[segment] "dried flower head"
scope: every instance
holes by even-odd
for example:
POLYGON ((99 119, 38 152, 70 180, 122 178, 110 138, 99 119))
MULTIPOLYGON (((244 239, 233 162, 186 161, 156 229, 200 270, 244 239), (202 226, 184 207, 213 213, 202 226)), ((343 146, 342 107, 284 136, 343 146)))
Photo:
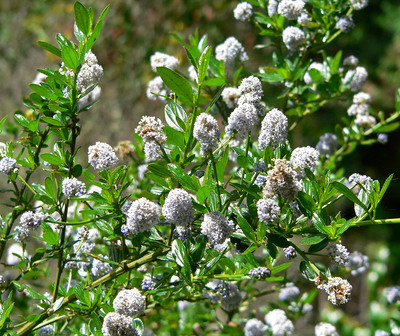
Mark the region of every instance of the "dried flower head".
POLYGON ((337 305, 344 304, 348 302, 350 298, 351 294, 352 287, 348 281, 339 277, 331 277, 326 281, 322 281, 316 288, 325 290, 328 295, 328 299, 332 304, 337 305))
POLYGON ((144 313, 145 307, 145 296, 141 295, 138 289, 134 288, 128 290, 124 289, 119 292, 113 302, 113 307, 117 313, 127 316, 134 317, 140 314, 144 313))
POLYGON ((88 151, 88 162, 93 168, 97 170, 110 169, 118 164, 118 159, 113 148, 109 144, 102 142, 96 142, 96 144, 89 146, 88 151))

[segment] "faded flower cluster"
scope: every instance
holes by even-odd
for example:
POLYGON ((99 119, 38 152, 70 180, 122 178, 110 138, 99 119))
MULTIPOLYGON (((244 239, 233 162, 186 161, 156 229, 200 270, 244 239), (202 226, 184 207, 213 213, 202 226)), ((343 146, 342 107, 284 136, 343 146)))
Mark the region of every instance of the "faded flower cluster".
POLYGON ((332 304, 337 305, 344 304, 348 302, 350 298, 351 294, 352 287, 348 281, 339 277, 332 277, 327 280, 322 282, 316 288, 325 290, 328 295, 328 299, 332 304))
POLYGON ((138 134, 143 138, 144 144, 144 150, 147 160, 156 160, 162 158, 162 154, 161 147, 165 145, 167 139, 162 130, 164 126, 160 119, 154 117, 148 116, 143 116, 134 132, 138 134))

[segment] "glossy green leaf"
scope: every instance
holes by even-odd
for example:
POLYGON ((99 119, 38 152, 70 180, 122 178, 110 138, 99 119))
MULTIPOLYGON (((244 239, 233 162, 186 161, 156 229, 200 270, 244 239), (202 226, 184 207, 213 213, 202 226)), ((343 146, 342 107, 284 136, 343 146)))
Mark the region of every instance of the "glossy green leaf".
POLYGON ((28 128, 29 126, 30 121, 24 116, 21 114, 15 114, 14 117, 18 124, 19 124, 24 127, 28 128))
POLYGON ((61 57, 61 53, 60 49, 44 41, 38 41, 39 46, 40 46, 44 49, 53 54, 59 57, 61 57))
POLYGON ((12 283, 14 286, 18 291, 22 291, 24 290, 27 296, 35 300, 41 300, 45 301, 47 300, 46 297, 36 291, 30 287, 22 283, 17 281, 13 281, 12 283))
POLYGON ((185 103, 186 105, 191 106, 193 105, 193 92, 192 88, 190 84, 186 79, 176 72, 166 67, 158 67, 157 72, 161 77, 166 86, 170 89, 176 94, 178 99, 185 103))
POLYGON ((168 125, 176 130, 184 133, 186 128, 185 125, 187 121, 187 115, 183 107, 178 104, 174 102, 169 102, 165 107, 164 109, 165 119, 168 125))
POLYGON ((59 238, 57 233, 53 231, 51 227, 47 224, 46 223, 42 223, 41 225, 43 233, 43 239, 46 243, 50 245, 57 246, 59 241, 59 238))
POLYGON ((204 203, 208 197, 210 193, 210 187, 208 186, 204 186, 200 188, 196 194, 197 201, 201 204, 205 204, 204 203))
POLYGON ((300 264, 300 271, 304 277, 308 280, 312 281, 317 275, 313 269, 311 267, 306 261, 302 261, 300 264))
POLYGON ((86 35, 90 32, 90 20, 89 13, 86 7, 79 2, 77 0, 74 5, 74 9, 76 26, 78 27, 80 31, 86 35))
POLYGON ((199 70, 198 79, 200 84, 202 83, 205 78, 206 77, 210 59, 211 55, 211 50, 210 46, 207 46, 205 50, 203 52, 200 57, 199 66, 199 70))
POLYGON ((62 58, 64 62, 65 66, 75 71, 76 71, 79 64, 79 59, 77 51, 72 47, 71 46, 67 46, 62 49, 62 58))
POLYGON ((341 193, 347 198, 354 203, 358 205, 366 211, 368 211, 368 210, 367 206, 362 203, 356 196, 352 191, 343 184, 339 182, 335 181, 331 183, 333 184, 333 186, 337 191, 341 193))
POLYGON ((60 157, 55 154, 45 153, 40 156, 43 160, 51 164, 53 164, 61 166, 63 165, 63 161, 60 157))
POLYGON ((300 244, 305 245, 314 245, 320 243, 322 241, 326 238, 326 235, 318 234, 319 235, 315 235, 308 237, 304 238, 300 243, 300 244))
POLYGON ((168 167, 169 170, 175 178, 182 186, 183 187, 190 190, 194 192, 197 192, 200 187, 196 184, 188 174, 181 168, 172 164, 169 164, 168 167))

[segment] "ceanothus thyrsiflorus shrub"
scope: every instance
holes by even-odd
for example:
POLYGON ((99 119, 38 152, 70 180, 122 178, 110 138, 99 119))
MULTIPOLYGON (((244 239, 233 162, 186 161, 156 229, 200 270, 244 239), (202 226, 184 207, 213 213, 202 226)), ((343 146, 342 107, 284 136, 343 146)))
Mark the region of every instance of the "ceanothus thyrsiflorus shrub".
MULTIPOLYGON (((2 214, 0 253, 3 261, 0 284, 3 293, 0 314, 0 333, 11 335, 153 335, 149 327, 163 335, 295 335, 296 319, 308 319, 317 292, 334 306, 346 304, 351 298, 353 279, 369 269, 368 257, 341 244, 342 234, 359 226, 399 223, 400 219, 376 219, 376 209, 391 181, 391 176, 383 184, 361 172, 345 177, 339 166, 341 159, 361 145, 387 141, 386 133, 395 130, 400 111, 387 116, 370 108, 371 96, 361 91, 368 74, 355 56, 342 57, 342 50, 332 57, 325 54, 324 47, 354 27, 352 13, 367 6, 367 0, 252 0, 238 4, 233 13, 234 19, 255 24, 260 35, 268 37, 268 43, 257 48, 273 47, 271 64, 251 74, 245 67, 251 61, 242 43, 232 36, 212 49, 205 37, 191 36, 188 43, 176 36, 187 54, 189 67, 184 69, 177 58, 157 51, 150 59, 150 67, 158 75, 148 83, 147 98, 165 103, 163 120, 153 115, 143 116, 138 125, 132 127, 133 141, 122 142, 115 146, 95 140, 89 148, 79 148, 77 138, 87 135, 79 120, 99 99, 103 67, 91 50, 99 35, 108 6, 95 22, 93 10, 75 2, 75 42, 57 33, 57 46, 39 41, 44 49, 60 58, 60 68, 39 70, 40 78, 29 86, 33 92, 24 102, 30 113, 16 112, 17 138, 1 145, 0 170, 10 211, 2 214), (311 118, 327 104, 338 99, 348 101, 348 111, 339 109, 344 121, 329 133, 315 135, 320 141, 301 147, 293 147, 289 139, 299 121, 311 118), (280 88, 279 106, 271 106, 263 94, 270 83, 280 88), (337 205, 342 198, 354 203, 354 216, 343 217, 337 205), (265 299, 259 310, 265 314, 264 321, 257 319, 248 307, 259 298, 265 299)), ((314 335, 338 335, 335 325, 317 320, 314 335)), ((388 304, 399 305, 400 290, 395 286, 387 289, 388 304)), ((397 321, 392 320, 390 326, 394 331, 397 321)))

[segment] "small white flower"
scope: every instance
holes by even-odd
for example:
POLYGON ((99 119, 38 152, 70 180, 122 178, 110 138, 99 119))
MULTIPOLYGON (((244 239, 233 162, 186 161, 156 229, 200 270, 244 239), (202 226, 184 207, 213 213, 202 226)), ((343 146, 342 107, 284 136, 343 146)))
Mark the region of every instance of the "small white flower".
POLYGON ((152 67, 153 72, 157 72, 157 67, 166 67, 172 70, 174 70, 179 64, 179 63, 178 59, 173 56, 171 56, 167 54, 159 52, 154 53, 150 58, 151 69, 152 67))
POLYGON ((253 13, 253 9, 252 5, 247 2, 240 2, 236 7, 233 12, 234 12, 234 18, 240 21, 248 21, 252 15, 253 13))
POLYGON ((93 168, 97 170, 110 169, 114 166, 118 164, 118 159, 113 148, 109 144, 102 142, 96 142, 96 145, 89 146, 88 151, 88 160, 89 164, 91 164, 93 168))
POLYGON ((64 195, 68 198, 77 197, 83 196, 87 192, 85 184, 74 177, 72 178, 65 178, 62 183, 62 191, 64 195))
POLYGON ((282 37, 283 41, 287 48, 291 51, 295 51, 304 43, 305 39, 305 35, 303 31, 297 27, 289 26, 283 31, 282 37))
POLYGON ((134 288, 128 290, 124 289, 119 292, 113 302, 113 307, 117 313, 127 316, 134 317, 140 314, 144 313, 145 307, 145 296, 141 295, 138 289, 134 288))

